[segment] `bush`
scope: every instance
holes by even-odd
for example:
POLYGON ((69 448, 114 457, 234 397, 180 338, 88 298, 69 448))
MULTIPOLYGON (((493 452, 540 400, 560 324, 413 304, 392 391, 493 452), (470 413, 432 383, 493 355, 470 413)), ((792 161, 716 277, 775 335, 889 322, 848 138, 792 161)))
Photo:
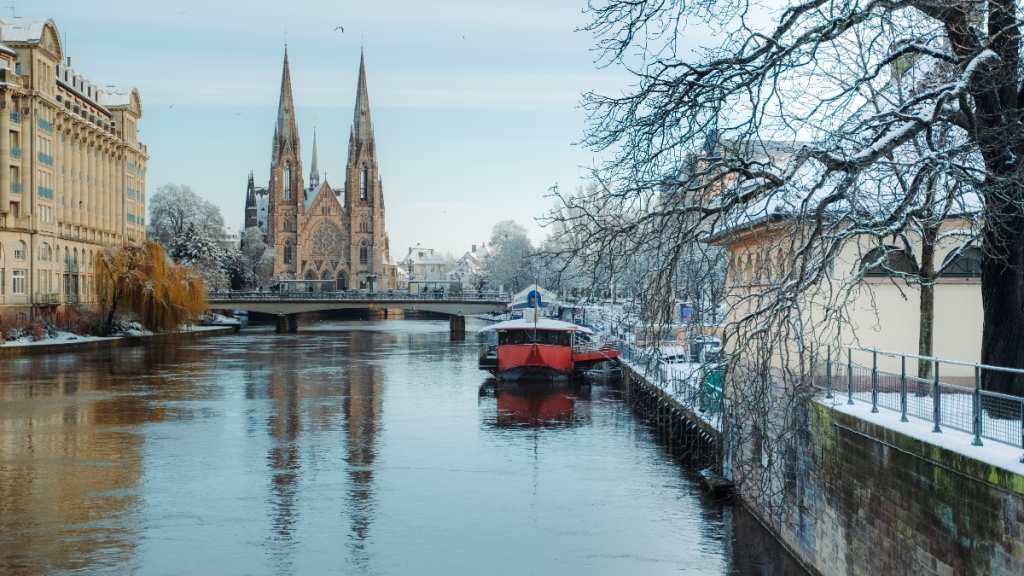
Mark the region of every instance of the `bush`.
POLYGON ((73 308, 67 311, 64 321, 67 330, 76 334, 83 335, 102 335, 103 329, 103 321, 102 317, 99 313, 85 309, 73 308))
POLYGON ((46 325, 42 322, 37 320, 30 323, 28 331, 33 341, 39 341, 45 339, 47 335, 46 325))

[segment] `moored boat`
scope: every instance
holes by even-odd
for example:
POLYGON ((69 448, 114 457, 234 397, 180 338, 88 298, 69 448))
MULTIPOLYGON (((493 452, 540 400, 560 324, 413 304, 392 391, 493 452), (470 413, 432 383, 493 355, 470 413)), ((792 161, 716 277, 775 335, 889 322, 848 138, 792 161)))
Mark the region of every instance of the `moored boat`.
POLYGON ((535 320, 521 319, 498 323, 485 329, 497 333, 497 344, 480 357, 480 367, 493 373, 501 380, 518 380, 529 379, 558 380, 569 379, 598 363, 618 359, 619 352, 613 348, 595 343, 591 329, 573 323, 544 318, 535 320))

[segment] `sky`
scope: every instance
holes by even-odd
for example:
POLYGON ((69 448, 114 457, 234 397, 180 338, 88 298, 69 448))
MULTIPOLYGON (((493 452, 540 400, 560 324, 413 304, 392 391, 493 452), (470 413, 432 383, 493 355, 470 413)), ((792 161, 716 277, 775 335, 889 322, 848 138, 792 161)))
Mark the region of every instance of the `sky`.
POLYGON ((253 169, 258 186, 267 184, 284 46, 287 42, 302 147, 304 176, 308 179, 313 129, 317 129, 320 167, 334 187, 342 186, 361 46, 365 49, 369 90, 393 256, 400 258, 417 243, 457 255, 489 237, 493 224, 509 218, 525 225, 536 242, 546 235, 534 219, 554 204, 547 190, 556 183, 564 190, 576 189, 596 158, 578 145, 586 122, 579 96, 588 89, 617 94, 631 82, 622 70, 595 67, 590 33, 575 31, 586 23, 585 0, 455 0, 365 2, 330 0, 274 2, 259 0, 180 0, 162 3, 121 0, 14 0, 13 9, 20 17, 55 19, 73 67, 94 83, 138 87, 144 105, 140 133, 150 152, 147 194, 167 183, 185 184, 220 207, 230 228, 242 226, 247 173, 253 169))

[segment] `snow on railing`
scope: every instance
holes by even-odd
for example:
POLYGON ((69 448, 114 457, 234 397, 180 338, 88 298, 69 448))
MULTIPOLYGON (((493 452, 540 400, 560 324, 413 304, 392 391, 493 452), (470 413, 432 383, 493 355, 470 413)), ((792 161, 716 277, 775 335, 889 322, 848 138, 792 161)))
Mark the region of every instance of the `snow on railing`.
POLYGON ((982 375, 985 371, 1024 374, 1024 370, 940 359, 933 357, 853 347, 846 349, 845 354, 833 356, 833 351, 829 348, 824 363, 816 363, 813 379, 814 386, 825 391, 826 399, 845 394, 848 404, 863 402, 871 404, 871 413, 877 413, 879 408, 901 412, 900 422, 908 422, 910 417, 933 422, 933 433, 941 433, 943 426, 973 434, 972 446, 982 446, 985 439, 1024 449, 1024 397, 981 389, 982 375), (915 363, 921 362, 929 367, 929 378, 920 378, 907 373, 908 359, 915 363), (879 369, 879 359, 898 360, 900 367, 899 374, 879 369), (942 369, 942 365, 955 366, 962 372, 968 367, 972 375, 952 378, 942 369), (961 384, 953 383, 954 379, 961 380, 961 384))
POLYGON ((721 421, 724 404, 721 367, 713 363, 679 363, 667 362, 659 349, 655 348, 642 347, 622 342, 620 358, 652 384, 669 393, 674 399, 692 410, 706 422, 717 430, 721 430, 721 421))

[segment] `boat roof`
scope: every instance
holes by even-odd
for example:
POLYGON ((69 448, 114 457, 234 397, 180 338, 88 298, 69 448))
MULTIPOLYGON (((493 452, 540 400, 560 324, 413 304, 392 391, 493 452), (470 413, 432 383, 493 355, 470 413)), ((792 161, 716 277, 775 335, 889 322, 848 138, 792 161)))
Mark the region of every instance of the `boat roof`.
POLYGON ((534 330, 532 329, 551 331, 576 331, 589 334, 593 333, 592 329, 569 322, 558 320, 543 318, 535 322, 531 320, 518 319, 506 321, 491 325, 482 330, 504 331, 511 330, 534 330))

